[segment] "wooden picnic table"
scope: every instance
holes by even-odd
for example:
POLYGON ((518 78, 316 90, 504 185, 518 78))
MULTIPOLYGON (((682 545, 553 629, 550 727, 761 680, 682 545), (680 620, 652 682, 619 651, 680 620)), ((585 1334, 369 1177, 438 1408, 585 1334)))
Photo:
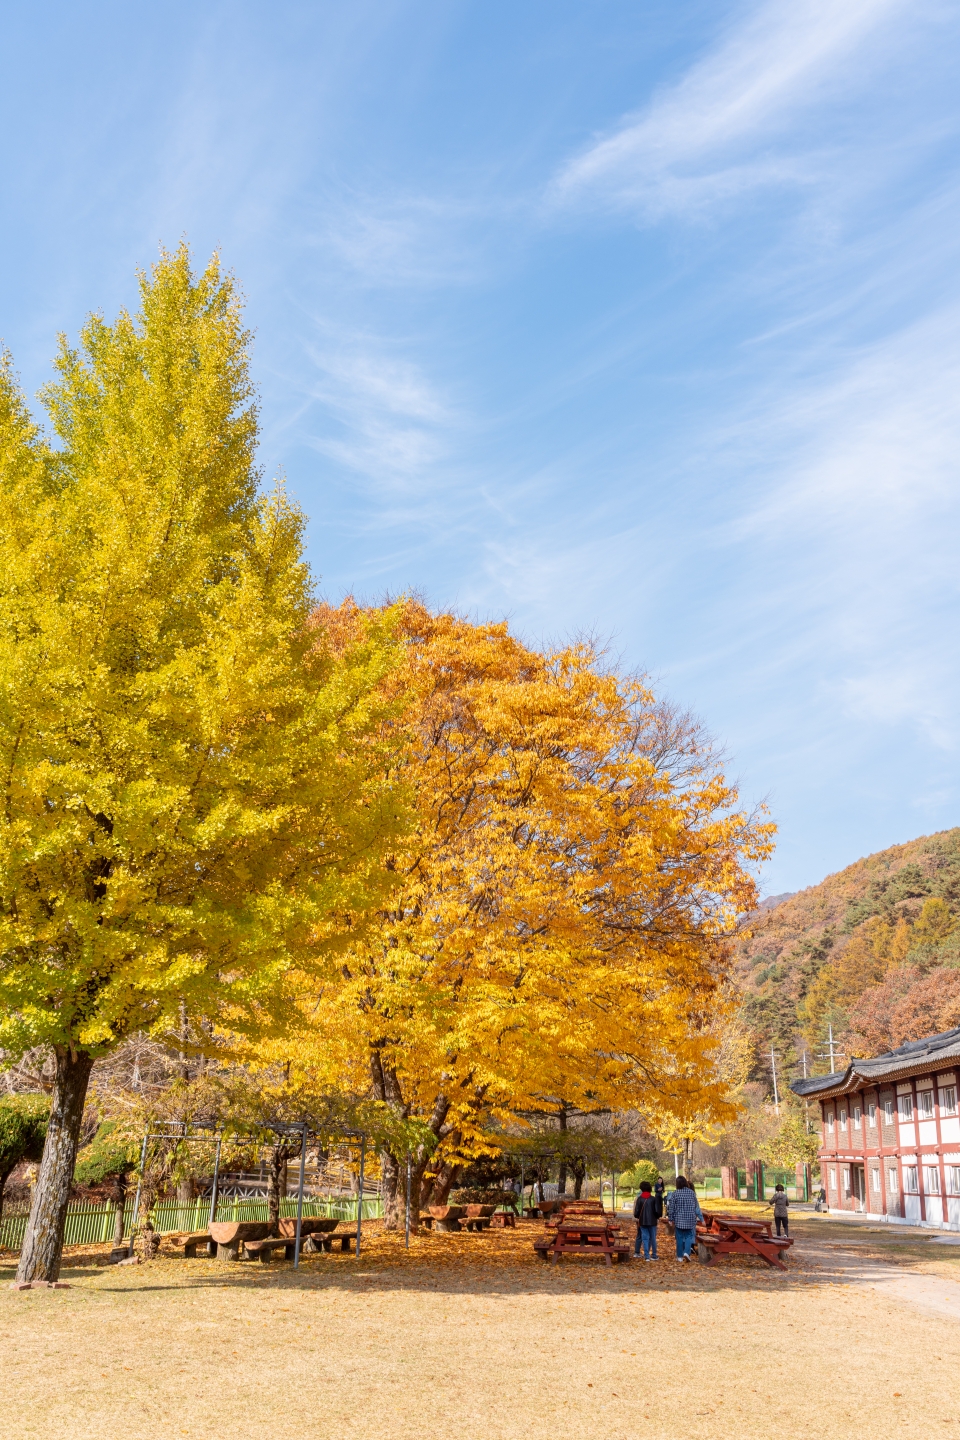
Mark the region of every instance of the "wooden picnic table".
POLYGON ((242 1245, 247 1241, 261 1240, 269 1237, 270 1227, 269 1222, 232 1221, 234 1222, 216 1221, 209 1225, 210 1236, 216 1244, 217 1259, 225 1261, 239 1261, 242 1245))
POLYGON ((787 1269, 782 1262, 794 1241, 789 1237, 772 1235, 772 1221, 714 1212, 704 1212, 704 1225, 697 1225, 697 1254, 702 1263, 712 1263, 717 1256, 732 1253, 756 1255, 772 1268, 787 1269))
MULTIPOLYGON (((315 1217, 308 1217, 304 1216, 301 1220, 301 1235, 328 1233, 334 1231, 340 1222, 338 1217, 323 1216, 315 1217)), ((280 1236, 296 1237, 296 1216, 280 1218, 278 1228, 280 1236)))
POLYGON ((534 1242, 534 1250, 543 1259, 551 1258, 555 1265, 564 1254, 601 1255, 609 1266, 615 1260, 629 1259, 630 1245, 623 1240, 619 1226, 599 1216, 592 1215, 579 1216, 562 1216, 556 1226, 553 1237, 534 1242))
POLYGON ((612 1212, 607 1212, 599 1202, 589 1201, 585 1202, 573 1202, 564 1206, 559 1213, 547 1216, 546 1221, 547 1228, 556 1228, 562 1221, 575 1218, 596 1219, 604 1219, 610 1224, 618 1224, 616 1217, 612 1212))

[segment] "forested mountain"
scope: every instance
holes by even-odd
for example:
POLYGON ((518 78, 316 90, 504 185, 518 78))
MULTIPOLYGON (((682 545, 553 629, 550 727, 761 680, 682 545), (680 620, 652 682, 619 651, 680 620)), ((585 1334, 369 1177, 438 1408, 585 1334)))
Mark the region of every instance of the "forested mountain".
POLYGON ((827 1038, 831 1024, 839 1056, 838 1069, 848 1055, 876 1055, 898 1044, 960 1024, 960 827, 886 849, 859 861, 810 888, 787 897, 774 897, 744 922, 734 975, 743 997, 743 1015, 754 1042, 753 1078, 771 1086, 771 1046, 781 1081, 803 1074, 804 1056, 809 1074, 828 1072, 827 1038))

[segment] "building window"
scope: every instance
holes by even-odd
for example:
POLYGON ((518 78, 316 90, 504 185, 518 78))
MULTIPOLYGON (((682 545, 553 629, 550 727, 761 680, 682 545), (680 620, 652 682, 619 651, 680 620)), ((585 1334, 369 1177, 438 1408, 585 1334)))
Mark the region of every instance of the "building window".
POLYGON ((960 1166, 945 1166, 947 1193, 951 1195, 960 1195, 960 1166))
POLYGON ((837 1190, 837 1168, 834 1166, 829 1166, 829 1187, 831 1191, 835 1193, 837 1190))
POLYGON ((940 1177, 939 1166, 924 1166, 924 1190, 926 1195, 935 1196, 940 1194, 940 1177))
POLYGON ((849 1196, 851 1192, 851 1177, 850 1166, 846 1165, 841 1166, 843 1194, 849 1196))
POLYGON ((852 1121, 854 1129, 860 1130, 862 1114, 860 1105, 857 1103, 852 1108, 852 1121))
POLYGON ((894 1102, 891 1096, 883 1101, 884 1115, 884 1120, 887 1125, 893 1125, 894 1107, 894 1102))
POLYGON ((887 1187, 889 1195, 893 1196, 898 1193, 898 1174, 896 1168, 890 1168, 888 1171, 888 1180, 887 1187))
POLYGON ((920 1119, 932 1119, 934 1114, 934 1099, 932 1090, 924 1090, 918 1091, 917 1098, 918 1110, 920 1119))
POLYGON ((908 1166, 903 1167, 905 1193, 912 1194, 919 1194, 919 1185, 918 1168, 916 1165, 908 1166))
POLYGON ((897 1097, 898 1116, 901 1122, 911 1122, 913 1118, 913 1107, 912 1096, 909 1094, 902 1094, 897 1097))
POLYGON ((867 1114, 868 1126, 872 1127, 876 1127, 877 1121, 877 1109, 876 1102, 872 1099, 867 1102, 867 1114))
POLYGON ((826 1125, 828 1133, 832 1135, 835 1127, 835 1120, 833 1108, 829 1108, 826 1112, 826 1125))
POLYGON ((845 1127, 847 1122, 847 1112, 845 1107, 841 1107, 839 1111, 838 1122, 841 1127, 845 1127))
POLYGON ((940 1100, 940 1110, 942 1115, 956 1115, 957 1109, 956 1086, 947 1086, 941 1087, 939 1094, 940 1100))
POLYGON ((878 1167, 870 1170, 870 1181, 871 1191, 875 1193, 880 1193, 880 1172, 878 1167))

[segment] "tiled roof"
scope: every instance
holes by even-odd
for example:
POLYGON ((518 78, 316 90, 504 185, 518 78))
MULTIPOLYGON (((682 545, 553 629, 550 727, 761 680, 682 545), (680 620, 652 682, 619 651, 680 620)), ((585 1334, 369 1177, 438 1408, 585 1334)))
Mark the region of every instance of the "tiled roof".
POLYGON ((853 1059, 843 1072, 794 1081, 790 1088, 800 1096, 822 1095, 856 1089, 865 1081, 890 1080, 907 1076, 960 1056, 960 1026, 940 1034, 905 1044, 890 1052, 870 1059, 853 1059))

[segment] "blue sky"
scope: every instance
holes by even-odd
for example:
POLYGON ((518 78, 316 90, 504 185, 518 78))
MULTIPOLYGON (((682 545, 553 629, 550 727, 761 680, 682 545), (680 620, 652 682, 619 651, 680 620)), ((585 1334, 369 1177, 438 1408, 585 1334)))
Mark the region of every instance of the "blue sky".
POLYGON ((31 393, 47 378, 57 332, 134 300, 134 270, 185 235, 201 260, 217 246, 246 290, 263 402, 263 466, 282 469, 310 517, 310 558, 330 598, 416 588, 435 604, 508 619, 532 641, 592 631, 721 737, 748 800, 766 797, 781 828, 778 855, 762 877, 766 893, 801 887, 875 849, 959 822, 957 682, 960 394, 960 11, 928 0, 540 3, 175 3, 154 7, 94 3, 8 6, 0 70, 3 125, 0 330, 31 393))

